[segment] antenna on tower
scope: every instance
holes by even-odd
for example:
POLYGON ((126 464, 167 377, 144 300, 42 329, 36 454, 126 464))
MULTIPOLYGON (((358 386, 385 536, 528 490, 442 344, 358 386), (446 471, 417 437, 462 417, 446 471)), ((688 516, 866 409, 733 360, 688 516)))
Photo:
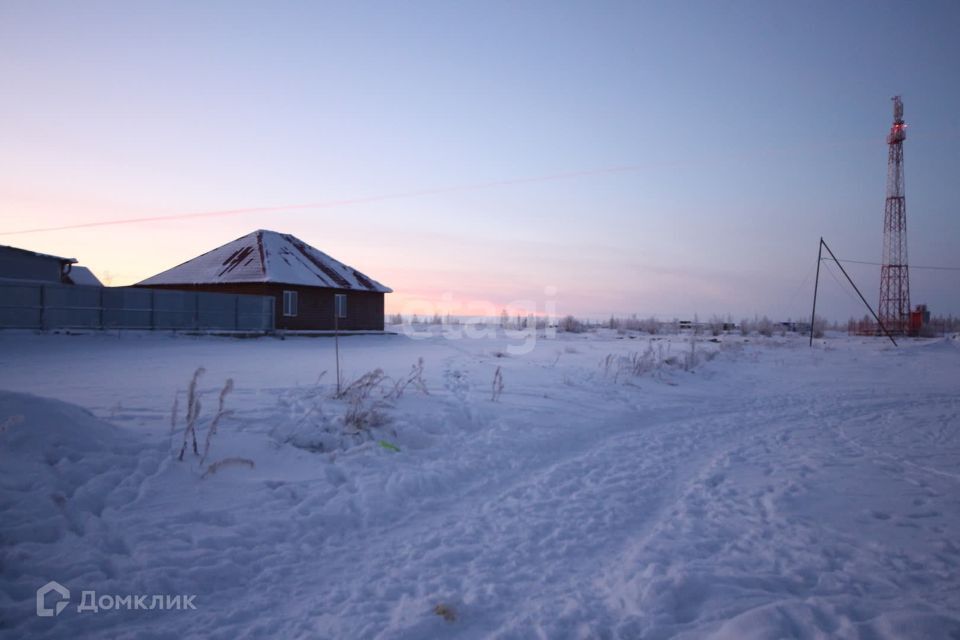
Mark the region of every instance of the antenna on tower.
POLYGON ((908 328, 910 308, 909 277, 906 236, 906 216, 904 186, 903 143, 906 137, 906 125, 903 119, 903 104, 900 96, 893 96, 893 123, 887 138, 888 148, 888 165, 884 223, 883 256, 881 270, 880 296, 878 309, 880 323, 892 333, 905 334, 908 328))

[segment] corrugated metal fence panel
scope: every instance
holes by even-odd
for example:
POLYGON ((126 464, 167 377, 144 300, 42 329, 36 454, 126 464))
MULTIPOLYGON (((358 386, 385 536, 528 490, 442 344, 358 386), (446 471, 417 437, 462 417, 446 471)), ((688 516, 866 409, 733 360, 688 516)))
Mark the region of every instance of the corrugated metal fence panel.
POLYGON ((42 287, 34 284, 0 284, 0 327, 17 328, 40 328, 42 316, 42 287))
POLYGON ((272 297, 247 295, 126 288, 110 288, 0 281, 0 328, 97 328, 186 330, 269 331, 274 328, 274 301, 272 297))
POLYGON ((254 331, 269 330, 273 328, 274 299, 270 297, 254 296, 237 296, 237 328, 241 330, 254 331))
POLYGON ((76 286, 43 285, 43 327, 86 328, 98 328, 101 323, 101 287, 76 286))
POLYGON ((237 325, 237 296, 232 294, 209 294, 205 293, 199 299, 199 317, 201 326, 219 329, 234 329, 237 325))
POLYGON ((202 321, 198 321, 198 293, 193 292, 153 290, 153 326, 160 329, 199 328, 205 326, 202 321))
POLYGON ((119 287, 121 288, 104 288, 103 293, 104 308, 103 313, 103 328, 152 329, 152 291, 139 289, 119 287))

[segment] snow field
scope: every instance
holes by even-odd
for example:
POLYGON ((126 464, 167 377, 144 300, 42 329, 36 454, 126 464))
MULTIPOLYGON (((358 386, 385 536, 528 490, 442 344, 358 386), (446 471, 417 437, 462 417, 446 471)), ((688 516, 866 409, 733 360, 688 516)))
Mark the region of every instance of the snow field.
POLYGON ((139 335, 0 335, 0 418, 23 416, 0 433, 0 637, 153 637, 612 638, 949 637, 960 632, 957 527, 960 523, 959 348, 952 340, 910 342, 897 351, 877 341, 831 337, 810 350, 802 338, 700 341, 696 363, 689 361, 689 336, 624 336, 603 332, 541 340, 529 355, 505 357, 504 340, 412 340, 404 336, 354 336, 341 342, 347 380, 379 367, 396 380, 422 357, 427 395, 411 387, 381 407, 387 423, 355 434, 342 423, 347 402, 332 398, 332 343, 329 339, 247 340, 139 335), (115 611, 36 618, 33 592, 50 579, 74 592, 196 594, 197 611, 115 611), (202 364, 200 445, 226 378, 235 382, 210 458, 251 458, 256 468, 226 468, 208 478, 194 457, 178 463, 186 385, 202 364), (179 429, 171 434, 169 409, 180 389, 179 429), (500 399, 491 401, 493 375, 499 366, 505 382, 500 399))

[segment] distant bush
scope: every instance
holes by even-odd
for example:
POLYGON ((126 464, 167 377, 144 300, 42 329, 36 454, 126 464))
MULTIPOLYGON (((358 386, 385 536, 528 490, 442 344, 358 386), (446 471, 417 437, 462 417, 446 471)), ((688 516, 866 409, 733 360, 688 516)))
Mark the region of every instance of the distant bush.
POLYGON ((661 323, 653 316, 652 316, 644 320, 639 321, 638 329, 651 335, 655 335, 661 332, 661 323))
POLYGON ((645 332, 651 334, 655 334, 659 332, 660 328, 660 324, 654 316, 646 319, 641 319, 635 314, 625 318, 620 318, 612 316, 606 324, 608 328, 616 330, 621 333, 629 331, 640 332, 645 332))
POLYGON ((813 323, 812 331, 815 338, 820 338, 824 337, 826 328, 828 323, 827 323, 826 319, 820 316, 816 316, 813 323))
POLYGON ((713 315, 708 323, 708 327, 709 331, 712 336, 718 336, 724 333, 726 328, 727 324, 720 316, 713 315))
POLYGON ((774 324, 767 316, 763 316, 760 320, 756 321, 756 331, 761 335, 767 337, 772 337, 774 330, 774 324))
POLYGON ((587 330, 586 324, 571 315, 567 315, 559 321, 558 325, 559 331, 570 333, 581 333, 587 330))

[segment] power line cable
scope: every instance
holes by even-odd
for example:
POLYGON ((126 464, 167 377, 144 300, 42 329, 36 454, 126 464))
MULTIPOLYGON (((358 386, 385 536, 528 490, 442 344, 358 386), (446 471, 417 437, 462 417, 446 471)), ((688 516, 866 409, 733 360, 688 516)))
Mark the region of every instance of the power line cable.
MULTIPOLYGON (((908 269, 935 270, 960 271, 960 267, 944 266, 932 266, 912 265, 908 265, 908 269)), ((852 264, 856 264, 876 266, 884 266, 882 263, 843 259, 838 262, 852 264)), ((822 260, 827 261, 834 261, 833 258, 823 257, 822 260)))
POLYGON ((249 213, 263 213, 310 209, 326 209, 346 206, 453 193, 475 191, 502 187, 564 180, 575 178, 642 171, 648 168, 638 165, 617 166, 486 182, 354 198, 277 206, 266 206, 183 213, 108 220, 15 230, 0 230, 0 236, 5 235, 27 234, 107 226, 234 215, 249 213))
POLYGON ((849 288, 842 283, 839 278, 834 272, 832 266, 831 268, 828 263, 826 270, 844 293, 855 303, 859 304, 861 302, 850 292, 849 288))

